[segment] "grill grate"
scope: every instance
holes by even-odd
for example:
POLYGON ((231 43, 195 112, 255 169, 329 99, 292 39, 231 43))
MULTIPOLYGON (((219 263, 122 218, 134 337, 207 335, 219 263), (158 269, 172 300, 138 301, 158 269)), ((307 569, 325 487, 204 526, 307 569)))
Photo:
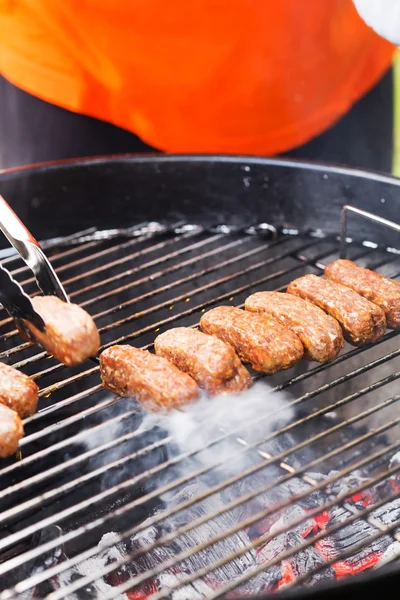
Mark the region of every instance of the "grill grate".
MULTIPOLYGON (((397 406, 400 396, 395 393, 400 367, 397 333, 389 331, 372 349, 346 348, 330 365, 302 365, 266 379, 275 392, 286 391, 295 416, 273 431, 248 438, 249 433, 286 411, 280 407, 243 424, 236 430, 217 429, 206 446, 216 451, 212 464, 204 465, 197 460, 204 447, 172 452, 176 439, 163 430, 145 431, 141 426, 143 414, 135 400, 114 397, 99 385, 98 368, 89 363, 72 369, 62 366, 44 352, 21 341, 6 313, 0 314, 0 358, 34 377, 41 389, 40 412, 25 420, 26 437, 21 441, 22 460, 6 460, 0 468, 0 599, 42 597, 51 599, 95 597, 91 584, 138 559, 219 516, 239 509, 269 491, 300 481, 300 488, 293 494, 247 516, 190 549, 175 551, 174 555, 102 592, 102 598, 124 598, 125 591, 144 583, 238 533, 298 501, 324 491, 324 501, 272 533, 268 531, 226 555, 222 555, 151 594, 153 600, 190 584, 194 599, 199 597, 199 580, 309 519, 339 505, 345 513, 341 521, 313 534, 277 556, 202 594, 215 599, 245 584, 255 576, 361 519, 372 528, 368 538, 294 578, 289 585, 301 582, 389 535, 399 542, 400 513, 388 523, 377 517, 377 509, 400 497, 394 486, 366 507, 349 501, 349 497, 396 478, 400 466, 388 462, 399 449, 397 406), (63 574, 116 544, 114 537, 97 545, 103 534, 116 531, 124 541, 215 496, 227 493, 222 506, 168 532, 137 550, 127 547, 124 555, 60 586, 63 574), (207 481, 207 489, 160 511, 160 498, 193 482, 207 481), (369 474, 341 492, 329 490, 354 472, 369 474), (227 439, 237 444, 229 456, 217 454, 227 439), (239 472, 229 465, 247 455, 252 460, 239 472), (256 488, 241 488, 243 482, 253 482, 256 488)), ((241 306, 248 295, 262 289, 284 290, 291 280, 306 273, 321 273, 325 264, 339 256, 339 241, 334 237, 277 234, 255 235, 204 231, 199 227, 181 227, 178 232, 148 232, 142 227, 132 239, 71 240, 68 244, 46 250, 70 298, 85 307, 94 317, 102 335, 103 348, 126 341, 150 349, 155 336, 168 327, 180 325, 196 326, 203 311, 221 302, 241 306)), ((391 251, 351 242, 347 249, 348 257, 396 279, 400 274, 400 257, 391 251)), ((33 279, 15 256, 6 257, 7 266, 29 294, 38 293, 33 279)))

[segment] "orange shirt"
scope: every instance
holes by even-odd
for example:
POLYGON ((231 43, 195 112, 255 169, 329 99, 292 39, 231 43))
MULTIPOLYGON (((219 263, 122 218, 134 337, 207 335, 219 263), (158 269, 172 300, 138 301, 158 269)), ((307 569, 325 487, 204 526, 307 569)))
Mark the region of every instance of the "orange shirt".
POLYGON ((394 47, 379 37, 361 20, 351 0, 0 0, 0 72, 14 84, 40 98, 73 111, 102 119, 134 132, 149 144, 168 152, 215 152, 272 155, 300 145, 329 127, 382 76, 391 63, 394 47))

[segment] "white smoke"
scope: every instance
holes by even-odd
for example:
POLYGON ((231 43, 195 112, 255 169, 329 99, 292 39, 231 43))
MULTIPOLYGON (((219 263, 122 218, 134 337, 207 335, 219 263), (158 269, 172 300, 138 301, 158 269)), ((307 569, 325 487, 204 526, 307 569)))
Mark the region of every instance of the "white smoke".
MULTIPOLYGON (((222 395, 211 398, 204 394, 195 402, 168 412, 144 412, 142 423, 136 431, 136 435, 143 438, 145 447, 147 443, 147 436, 157 429, 162 430, 174 443, 163 446, 167 460, 182 455, 190 454, 195 461, 196 469, 211 468, 218 464, 218 479, 222 481, 226 477, 242 473, 247 468, 265 459, 258 455, 256 445, 293 418, 293 410, 290 406, 288 396, 282 392, 273 392, 271 387, 263 382, 257 382, 252 388, 239 394, 222 395), (252 448, 245 447, 252 444, 252 448)), ((104 485, 109 488, 116 484, 115 477, 120 481, 131 476, 128 463, 125 473, 108 471, 105 475, 104 485)), ((187 461, 176 461, 169 473, 169 479, 187 476, 189 467, 187 461)), ((127 432, 119 424, 102 432, 102 444, 118 437, 127 432)), ((107 452, 106 461, 110 461, 121 456, 121 450, 116 446, 115 453, 119 455, 114 457, 107 452)), ((99 440, 88 440, 88 446, 98 445, 99 440)))
MULTIPOLYGON (((141 425, 133 432, 139 448, 144 448, 155 440, 154 431, 159 430, 171 439, 172 443, 160 444, 159 454, 155 451, 146 455, 138 457, 133 468, 132 461, 124 462, 115 469, 109 469, 103 473, 103 489, 109 489, 158 463, 185 455, 191 455, 193 460, 175 460, 173 467, 169 467, 168 480, 185 477, 192 471, 208 469, 213 470, 212 483, 222 481, 228 477, 241 474, 244 470, 264 460, 257 452, 263 441, 275 431, 293 419, 293 409, 289 403, 289 396, 282 392, 273 391, 269 385, 263 382, 258 382, 249 389, 238 394, 216 396, 211 398, 204 394, 196 401, 177 410, 154 412, 144 410, 141 425)), ((85 441, 88 450, 92 450, 132 432, 132 418, 121 421, 109 422, 92 436, 88 436, 85 441)), ((124 458, 133 451, 117 444, 91 460, 94 469, 124 458)), ((124 410, 134 409, 134 401, 127 400, 122 406, 118 404, 110 409, 123 415, 124 410)), ((207 477, 202 479, 203 483, 210 484, 207 477)), ((168 504, 168 500, 161 495, 160 498, 168 504)), ((162 470, 160 474, 160 482, 163 476, 162 470)))

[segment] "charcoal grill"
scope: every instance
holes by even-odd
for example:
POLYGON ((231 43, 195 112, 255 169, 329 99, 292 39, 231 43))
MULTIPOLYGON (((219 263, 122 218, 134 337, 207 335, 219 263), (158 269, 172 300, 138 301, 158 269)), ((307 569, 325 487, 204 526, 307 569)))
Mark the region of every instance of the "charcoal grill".
MULTIPOLYGON (((329 365, 301 364, 298 368, 266 378, 275 393, 284 390, 294 414, 270 430, 271 409, 233 431, 217 427, 207 444, 216 456, 213 464, 198 462, 200 448, 184 453, 159 424, 148 431, 143 428, 143 411, 134 399, 119 399, 100 387, 97 366, 90 362, 75 368, 65 368, 36 347, 23 343, 4 310, 0 316, 0 359, 30 374, 40 386, 40 411, 26 420, 20 455, 0 465, 0 598, 123 598, 132 589, 130 598, 217 598, 237 592, 238 597, 260 592, 250 581, 312 547, 353 526, 355 533, 366 527, 368 533, 322 562, 308 560, 306 571, 292 573, 284 595, 347 597, 397 586, 400 579, 397 562, 400 520, 399 461, 391 459, 399 449, 400 353, 397 334, 389 330, 381 342, 365 349, 346 349, 329 365), (364 572, 339 582, 320 575, 362 551, 371 556, 385 538, 394 550, 384 566, 381 559, 355 570, 364 572), (240 564, 285 531, 291 543, 275 554, 213 587, 219 569, 240 564), (304 509, 290 522, 252 536, 249 531, 298 502, 304 509), (182 537, 228 513, 225 531, 214 528, 214 537, 182 546, 182 537), (301 538, 293 529, 332 510, 341 510, 342 518, 301 538), (264 505, 265 494, 283 486, 292 492, 264 505), (233 467, 242 456, 252 457, 240 471, 233 467), (254 438, 252 432, 264 424, 268 433, 254 438), (146 537, 150 527, 163 525, 155 537, 146 537), (228 553, 220 550, 229 538, 235 542, 228 553), (164 498, 177 491, 178 499, 168 505, 164 498), (231 456, 219 452, 229 439, 231 456), (366 503, 367 489, 380 492, 366 503), (308 587, 312 576, 319 585, 308 587), (175 527, 164 528, 170 518, 175 527)), ((340 256, 340 210, 346 203, 398 223, 399 181, 383 175, 322 165, 242 157, 155 156, 151 157, 110 157, 12 170, 0 173, 0 191, 43 245, 72 301, 83 305, 94 317, 102 335, 103 348, 121 342, 149 349, 158 332, 177 325, 195 326, 204 311, 219 304, 241 305, 249 294, 261 290, 283 290, 291 280, 305 273, 321 274, 326 263, 340 256)), ((346 249, 348 257, 394 278, 400 276, 399 233, 380 223, 348 215, 346 249)), ((4 243, 0 251, 2 260, 28 293, 39 293, 28 270, 4 243)))

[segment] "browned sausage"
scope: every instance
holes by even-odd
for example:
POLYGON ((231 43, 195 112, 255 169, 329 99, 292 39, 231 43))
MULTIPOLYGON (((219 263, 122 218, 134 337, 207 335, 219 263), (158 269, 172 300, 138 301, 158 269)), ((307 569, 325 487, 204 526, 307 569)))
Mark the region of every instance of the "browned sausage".
POLYGON ((5 458, 13 454, 15 454, 18 448, 19 441, 24 435, 23 425, 20 417, 15 411, 0 403, 0 458, 5 458))
POLYGON ((167 331, 157 336, 154 343, 156 354, 169 360, 181 370, 189 374, 198 384, 202 388, 212 395, 219 393, 240 391, 249 387, 252 381, 251 376, 241 363, 232 346, 215 337, 192 328, 178 327, 167 331))
POLYGON ((170 409, 186 404, 197 397, 199 392, 196 382, 187 374, 182 372, 174 365, 164 358, 143 350, 127 345, 117 345, 104 350, 100 356, 100 372, 103 384, 107 388, 118 395, 130 397, 135 397, 149 409, 154 410, 161 408, 170 409))
POLYGON ((25 322, 26 327, 41 346, 63 364, 70 366, 79 364, 88 358, 96 355, 100 346, 100 337, 93 319, 87 312, 77 305, 64 302, 55 296, 37 296, 32 299, 32 304, 45 323, 45 331, 41 332, 32 323, 25 322))
POLYGON ((312 302, 338 321, 343 330, 344 338, 350 343, 356 346, 374 342, 384 335, 386 327, 385 315, 382 309, 367 300, 349 288, 337 283, 322 278, 315 275, 309 274, 293 281, 288 287, 287 292, 312 302))
POLYGON ((0 363, 0 403, 17 412, 20 417, 32 415, 36 412, 38 401, 38 387, 32 379, 23 373, 10 366, 0 363))
POLYGON ((304 347, 304 358, 311 361, 326 362, 335 358, 343 347, 344 343, 343 335, 338 322, 312 303, 292 295, 279 292, 258 292, 247 298, 245 302, 245 308, 250 311, 270 314, 291 330, 298 336, 304 347))
POLYGON ((201 317, 200 324, 201 328, 204 332, 215 336, 232 345, 241 359, 245 362, 250 363, 255 370, 270 374, 290 368, 303 357, 303 347, 298 337, 291 331, 285 327, 275 318, 267 314, 258 314, 249 312, 230 306, 222 306, 210 310, 201 317))
POLYGON ((324 275, 328 279, 337 282, 350 288, 371 302, 379 306, 385 312, 387 325, 391 328, 396 329, 400 328, 400 283, 383 275, 357 265, 353 261, 341 259, 326 265, 324 275))

